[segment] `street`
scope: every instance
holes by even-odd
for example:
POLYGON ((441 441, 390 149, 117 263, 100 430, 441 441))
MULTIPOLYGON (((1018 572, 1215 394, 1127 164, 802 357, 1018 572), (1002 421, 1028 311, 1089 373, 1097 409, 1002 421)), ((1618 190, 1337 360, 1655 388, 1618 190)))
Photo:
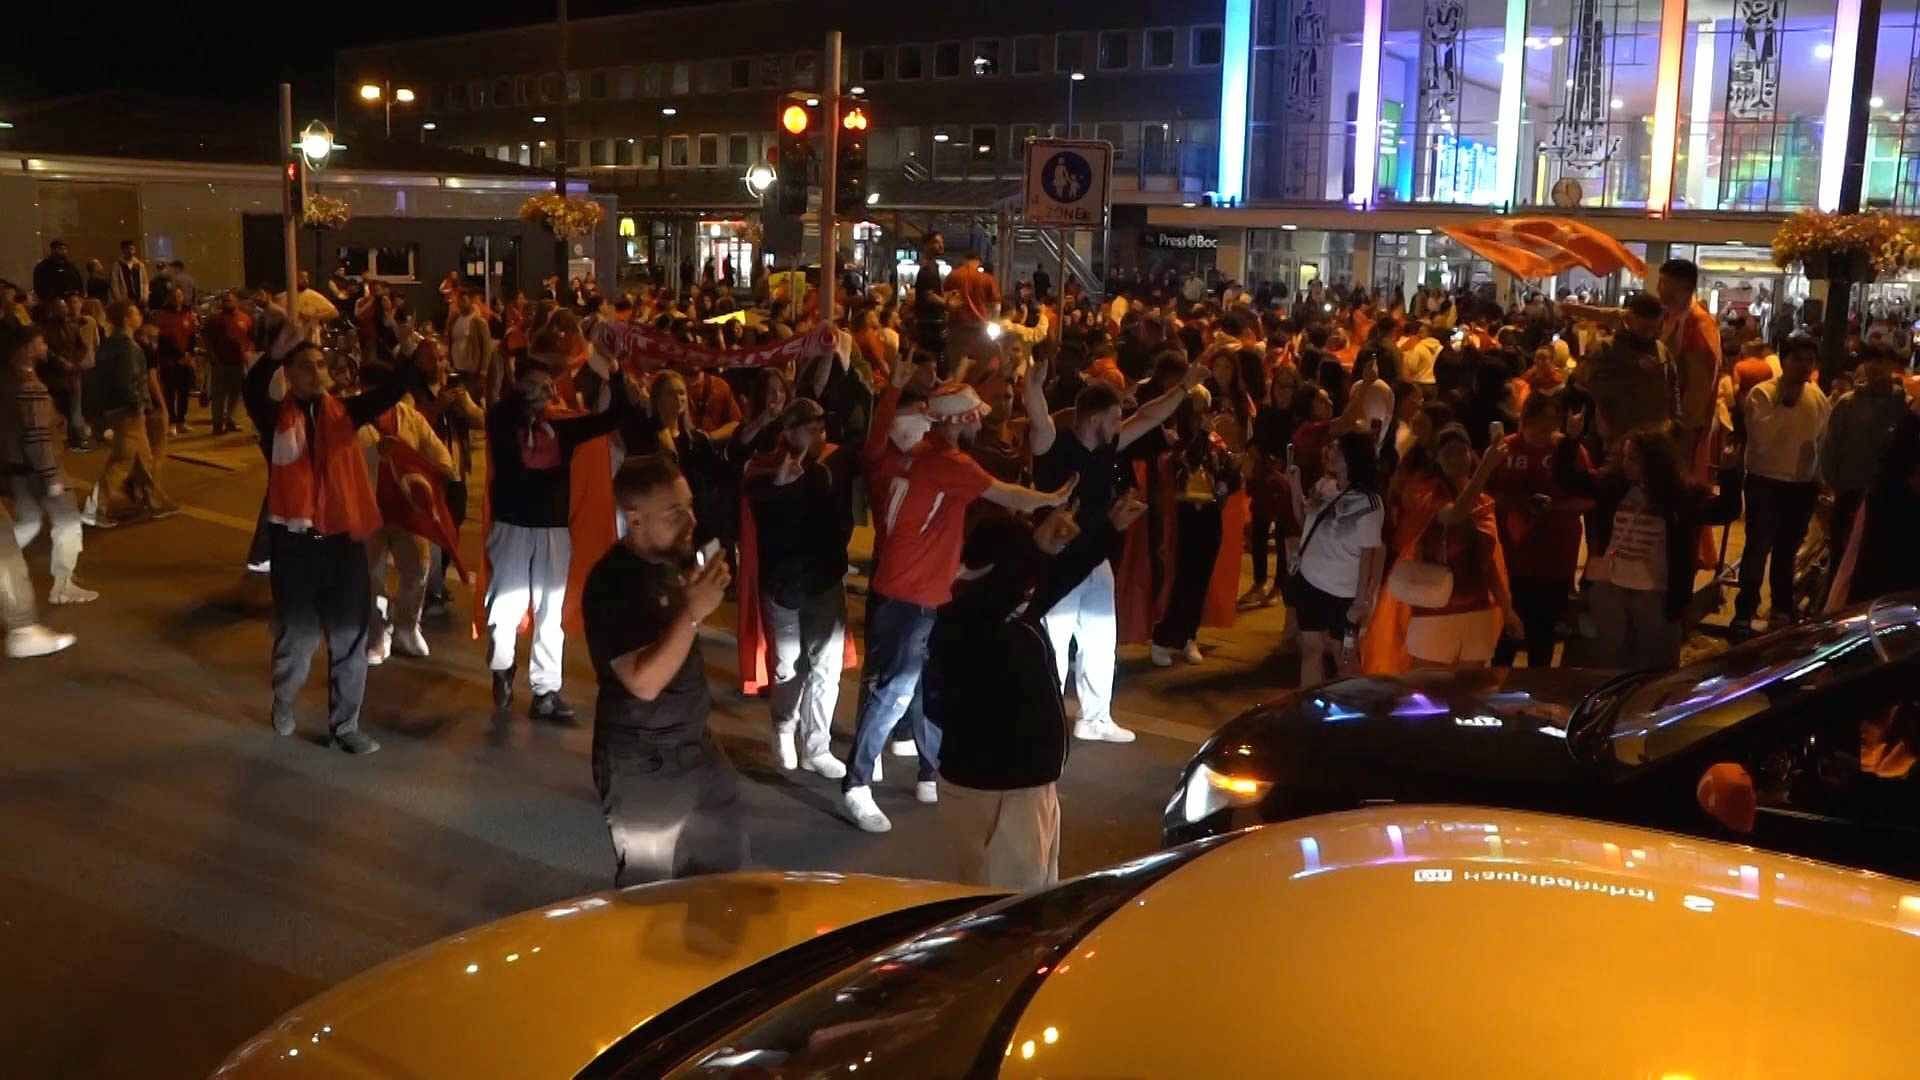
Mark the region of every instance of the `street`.
MULTIPOLYGON (((529 725, 523 673, 511 721, 493 724, 481 643, 468 639, 466 592, 457 591, 454 618, 427 626, 431 659, 394 658, 370 673, 364 725, 385 747, 369 759, 324 750, 324 655, 316 660, 295 738, 276 738, 268 722, 267 578, 242 569, 265 468, 250 436, 209 437, 198 417, 192 436, 172 442, 163 482, 187 510, 167 520, 87 533, 79 578, 103 594, 96 604, 43 611, 50 625, 79 634, 79 645, 50 659, 0 662, 0 837, 0 925, 9 944, 9 975, 0 985, 7 1076, 203 1076, 237 1043, 316 991, 418 945, 500 916, 610 885, 614 863, 587 766, 594 690, 583 641, 568 641, 566 693, 583 722, 569 730, 529 725)), ((1243 616, 1233 631, 1202 631, 1209 663, 1154 670, 1139 647, 1123 650, 1115 718, 1141 735, 1133 745, 1075 743, 1061 784, 1066 876, 1156 847, 1160 812, 1178 767, 1217 723, 1293 679, 1292 665, 1269 657, 1282 619, 1277 607, 1243 616)), ((759 867, 950 877, 932 810, 913 803, 911 762, 890 757, 876 797, 896 824, 888 835, 862 834, 841 815, 837 784, 771 764, 765 705, 733 691, 733 644, 716 634, 703 645, 717 694, 713 726, 747 782, 752 861, 759 867)), ((853 675, 843 684, 834 749, 846 753, 855 692, 853 675)), ((67 469, 85 489, 106 455, 68 455, 67 469)), ((38 589, 45 592, 45 540, 28 549, 38 589)), ((477 559, 479 538, 470 520, 462 543, 477 559)), ((730 607, 711 621, 729 627, 730 607)))

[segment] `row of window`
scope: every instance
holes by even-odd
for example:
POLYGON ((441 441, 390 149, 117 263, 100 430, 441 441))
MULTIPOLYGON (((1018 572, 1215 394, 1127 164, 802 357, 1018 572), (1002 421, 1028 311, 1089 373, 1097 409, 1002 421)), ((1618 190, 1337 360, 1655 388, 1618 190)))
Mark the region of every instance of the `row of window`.
MULTIPOLYGON (((1140 153, 1157 165, 1170 145, 1194 141, 1212 148, 1214 128, 1212 122, 1109 121, 1083 125, 1041 124, 987 125, 896 126, 875 131, 868 142, 870 167, 887 168, 928 151, 943 158, 962 157, 979 165, 1019 163, 1027 138, 1044 136, 1101 138, 1114 145, 1116 163, 1131 164, 1140 153)), ((763 157, 770 135, 747 133, 666 135, 667 168, 744 168, 763 157)), ((569 140, 566 145, 569 166, 658 167, 661 144, 659 135, 628 138, 569 140)), ((553 143, 543 142, 462 146, 453 148, 482 157, 528 165, 553 163, 553 143)))
MULTIPOLYGON (((1112 73, 1218 67, 1222 56, 1222 27, 1212 25, 1104 31, 1019 36, 1012 39, 984 38, 927 45, 872 46, 853 50, 846 61, 846 79, 859 84, 968 77, 1031 76, 1089 71, 1112 73), (1177 48, 1183 38, 1187 46, 1183 57, 1177 48)), ((764 89, 817 88, 821 56, 816 51, 791 54, 666 63, 568 73, 564 83, 565 100, 631 100, 764 89)), ((433 87, 428 94, 428 111, 463 111, 560 103, 564 86, 558 71, 539 75, 506 76, 433 87)))

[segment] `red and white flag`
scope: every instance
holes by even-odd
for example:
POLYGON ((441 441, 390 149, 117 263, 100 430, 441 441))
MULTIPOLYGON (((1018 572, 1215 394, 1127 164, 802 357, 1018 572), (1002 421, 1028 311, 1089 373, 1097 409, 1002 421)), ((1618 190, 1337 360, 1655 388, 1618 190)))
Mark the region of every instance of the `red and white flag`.
POLYGON ((397 440, 383 440, 376 492, 376 498, 385 524, 424 538, 445 550, 463 580, 471 580, 459 554, 459 534, 445 497, 444 476, 432 462, 417 450, 397 440))
POLYGON ((805 334, 797 335, 781 342, 744 349, 723 350, 685 343, 671 334, 641 324, 601 321, 592 326, 589 337, 595 347, 630 371, 645 371, 664 366, 705 368, 777 366, 819 355, 833 348, 832 328, 824 323, 805 334))
POLYGON ((1556 275, 1578 265, 1601 277, 1623 268, 1643 278, 1647 275, 1646 263, 1613 237, 1591 225, 1563 218, 1541 217, 1495 217, 1459 226, 1442 226, 1440 230, 1465 247, 1519 278, 1538 279, 1556 275))

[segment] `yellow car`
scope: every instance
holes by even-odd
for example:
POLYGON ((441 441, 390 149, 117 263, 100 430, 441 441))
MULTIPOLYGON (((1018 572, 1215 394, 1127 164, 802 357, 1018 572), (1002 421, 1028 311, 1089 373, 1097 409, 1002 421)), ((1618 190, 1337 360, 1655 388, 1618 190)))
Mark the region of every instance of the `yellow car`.
POLYGON ((1911 1077, 1920 1071, 1920 1026, 1909 1018, 1910 987, 1920 970, 1920 884, 1669 834, 1547 815, 1456 807, 1389 806, 1270 825, 1193 843, 1026 895, 1005 897, 961 886, 815 873, 732 874, 599 894, 513 917, 439 942, 354 978, 293 1011, 231 1056, 220 1077, 1151 1077, 1911 1077))

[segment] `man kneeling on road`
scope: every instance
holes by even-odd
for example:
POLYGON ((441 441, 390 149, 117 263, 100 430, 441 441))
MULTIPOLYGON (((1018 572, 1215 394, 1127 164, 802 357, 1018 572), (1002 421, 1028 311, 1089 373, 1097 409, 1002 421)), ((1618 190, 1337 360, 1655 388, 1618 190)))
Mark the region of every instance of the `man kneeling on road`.
POLYGON ((747 842, 740 811, 737 774, 707 728, 712 698, 697 640, 698 625, 719 606, 731 578, 723 557, 695 566, 693 542, 695 520, 691 490, 675 464, 661 454, 626 461, 614 478, 615 501, 627 533, 595 566, 584 583, 582 604, 588 647, 599 685, 592 751, 593 773, 616 855, 616 887, 739 868, 747 858, 747 842))

